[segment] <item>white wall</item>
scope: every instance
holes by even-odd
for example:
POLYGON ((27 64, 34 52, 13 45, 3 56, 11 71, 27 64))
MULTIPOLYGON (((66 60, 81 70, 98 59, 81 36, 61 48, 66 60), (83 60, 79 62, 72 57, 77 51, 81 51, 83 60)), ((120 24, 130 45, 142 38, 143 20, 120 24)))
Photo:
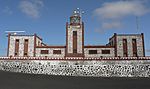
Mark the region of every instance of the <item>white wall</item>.
POLYGON ((65 48, 36 48, 36 57, 45 57, 46 56, 52 58, 64 58, 65 54, 65 48), (53 50, 61 50, 61 54, 53 54, 53 50), (41 54, 41 50, 49 50, 49 53, 47 54, 41 54))
POLYGON ((86 58, 91 57, 102 57, 100 56, 109 57, 114 57, 115 56, 114 52, 114 48, 84 48, 84 53, 86 58), (103 50, 110 50, 110 54, 102 54, 101 50, 102 51, 103 50), (97 50, 97 54, 89 54, 89 50, 97 50))
POLYGON ((82 25, 80 26, 68 26, 68 39, 67 37, 68 41, 68 53, 73 53, 73 31, 77 31, 77 53, 82 53, 82 25))
POLYGON ((20 36, 14 35, 16 36, 10 36, 10 40, 9 49, 9 55, 7 56, 16 56, 14 55, 15 53, 15 40, 18 39, 19 39, 19 56, 24 56, 24 40, 27 39, 28 39, 28 56, 33 56, 34 54, 34 36, 20 36))
POLYGON ((36 38, 36 46, 43 46, 41 45, 42 41, 42 40, 37 37, 36 38))
POLYGON ((117 36, 117 55, 119 56, 123 56, 123 39, 127 39, 127 44, 128 56, 133 56, 133 53, 132 48, 133 50, 132 45, 132 39, 136 39, 137 45, 137 55, 139 56, 143 56, 144 55, 143 52, 143 47, 142 36, 140 35, 126 36, 122 35, 124 36, 117 36))

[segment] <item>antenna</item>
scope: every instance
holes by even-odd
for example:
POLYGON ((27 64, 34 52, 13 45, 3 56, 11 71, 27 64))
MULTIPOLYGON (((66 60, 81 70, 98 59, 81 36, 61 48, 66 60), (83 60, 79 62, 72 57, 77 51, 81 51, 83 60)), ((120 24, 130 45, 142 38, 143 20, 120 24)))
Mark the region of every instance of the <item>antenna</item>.
POLYGON ((139 18, 140 17, 136 16, 136 25, 137 31, 140 31, 139 26, 139 18))
POLYGON ((77 12, 80 14, 81 20, 81 24, 82 22, 82 14, 84 14, 84 11, 79 8, 76 8, 77 12))
POLYGON ((17 35, 19 33, 25 33, 25 31, 5 31, 6 34, 10 34, 17 35))

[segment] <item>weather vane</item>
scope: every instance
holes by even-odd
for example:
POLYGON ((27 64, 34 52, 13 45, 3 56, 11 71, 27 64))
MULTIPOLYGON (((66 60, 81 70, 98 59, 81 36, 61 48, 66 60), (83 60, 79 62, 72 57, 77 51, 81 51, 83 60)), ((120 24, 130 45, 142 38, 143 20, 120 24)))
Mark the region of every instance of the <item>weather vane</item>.
POLYGON ((80 16, 81 18, 80 22, 82 23, 82 14, 84 14, 84 11, 79 8, 77 8, 73 11, 73 15, 76 16, 80 16))
POLYGON ((84 11, 79 8, 77 8, 73 11, 73 15, 79 15, 81 18, 83 13, 84 15, 84 11))

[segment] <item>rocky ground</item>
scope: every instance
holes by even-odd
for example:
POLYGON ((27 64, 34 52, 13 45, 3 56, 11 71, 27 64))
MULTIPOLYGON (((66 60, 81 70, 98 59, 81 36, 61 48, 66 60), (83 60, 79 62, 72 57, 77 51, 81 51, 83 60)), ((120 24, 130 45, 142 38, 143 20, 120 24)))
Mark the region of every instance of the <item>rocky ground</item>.
POLYGON ((117 78, 115 77, 111 78, 107 77, 108 78, 101 77, 97 78, 89 77, 73 77, 59 76, 41 75, 27 74, 19 73, 15 73, 0 71, 0 89, 150 89, 150 78, 117 78))

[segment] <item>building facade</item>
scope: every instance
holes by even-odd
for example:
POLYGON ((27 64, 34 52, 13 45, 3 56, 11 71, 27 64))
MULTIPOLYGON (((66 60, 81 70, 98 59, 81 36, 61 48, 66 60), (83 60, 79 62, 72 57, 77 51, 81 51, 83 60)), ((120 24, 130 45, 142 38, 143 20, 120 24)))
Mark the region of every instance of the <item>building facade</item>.
POLYGON ((68 23, 67 21, 66 26, 66 45, 62 46, 49 46, 43 43, 41 38, 35 34, 33 35, 20 35, 8 34, 8 47, 7 56, 16 57, 40 57, 59 58, 76 57, 89 58, 110 57, 141 57, 145 56, 144 39, 144 35, 143 33, 139 34, 118 34, 114 33, 114 35, 109 39, 109 43, 105 45, 84 45, 84 24, 82 21, 81 15, 80 12, 75 10, 70 18, 70 22, 68 23))

